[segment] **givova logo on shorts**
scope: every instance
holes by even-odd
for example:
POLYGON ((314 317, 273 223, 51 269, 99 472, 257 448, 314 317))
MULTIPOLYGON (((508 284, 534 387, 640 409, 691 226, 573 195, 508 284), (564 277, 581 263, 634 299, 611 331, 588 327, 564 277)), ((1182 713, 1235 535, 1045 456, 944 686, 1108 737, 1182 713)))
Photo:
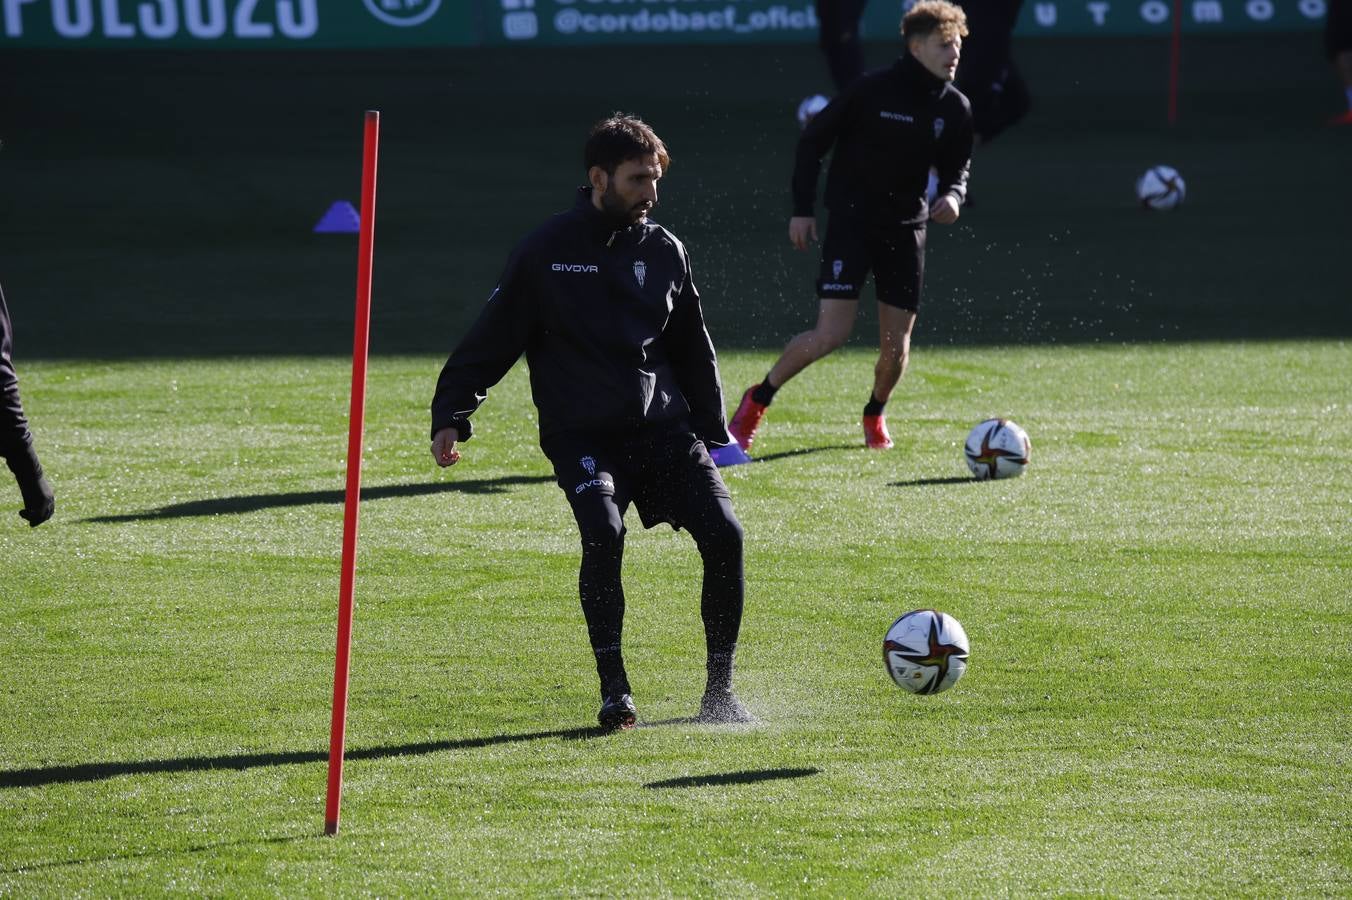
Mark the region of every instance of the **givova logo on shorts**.
POLYGON ((578 462, 590 478, 580 482, 574 488, 575 494, 579 494, 592 487, 607 487, 613 491, 614 487, 612 480, 594 477, 596 473, 596 463, 594 458, 590 456, 582 456, 578 462))

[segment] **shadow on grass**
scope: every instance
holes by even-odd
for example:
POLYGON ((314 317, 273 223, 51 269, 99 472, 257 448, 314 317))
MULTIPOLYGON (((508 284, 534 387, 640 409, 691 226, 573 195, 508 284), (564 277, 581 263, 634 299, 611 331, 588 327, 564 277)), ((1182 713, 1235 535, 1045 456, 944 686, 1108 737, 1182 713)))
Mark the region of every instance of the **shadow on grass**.
POLYGON ((815 768, 783 768, 756 770, 747 770, 698 776, 681 777, 647 783, 643 787, 651 789, 703 787, 736 784, 747 784, 765 781, 809 777, 821 771, 815 768))
MULTIPOLYGON (((291 751, 270 753, 252 753, 153 760, 93 763, 8 770, 0 770, 0 789, 98 781, 124 775, 230 770, 241 771, 254 768, 324 762, 328 760, 327 751, 291 751)), ((546 739, 580 740, 600 737, 606 734, 599 727, 531 732, 455 740, 433 741, 349 750, 344 754, 347 761, 415 756, 450 751, 469 750, 498 745, 546 739)))
POLYGON ((752 458, 753 463, 762 463, 821 452, 856 449, 858 445, 830 445, 832 446, 809 447, 769 454, 752 458))
POLYGON ((16 874, 67 867, 161 857, 178 856, 183 854, 207 852, 229 847, 260 846, 277 845, 307 840, 323 839, 323 835, 317 831, 308 834, 195 844, 187 847, 177 847, 167 846, 152 850, 144 850, 103 856, 22 864, 0 870, 0 874, 16 874))
MULTIPOLYGON (((321 504, 342 504, 345 498, 345 490, 318 491, 247 495, 182 502, 142 512, 91 517, 83 521, 97 523, 112 523, 245 513, 274 508, 321 504)), ((370 500, 449 493, 484 494, 501 493, 514 486, 548 483, 554 480, 552 476, 509 476, 498 478, 396 485, 362 488, 362 500, 370 500)))
POLYGON ((975 483, 976 479, 970 476, 951 476, 951 477, 915 479, 904 481, 892 482, 887 485, 893 487, 906 487, 963 484, 968 483, 975 483))

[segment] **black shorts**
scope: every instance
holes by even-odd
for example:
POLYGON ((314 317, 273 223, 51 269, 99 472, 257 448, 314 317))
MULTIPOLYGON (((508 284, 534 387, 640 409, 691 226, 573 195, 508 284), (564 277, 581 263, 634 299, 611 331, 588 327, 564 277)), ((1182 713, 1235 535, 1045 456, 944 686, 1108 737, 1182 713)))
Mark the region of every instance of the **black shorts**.
POLYGON ((833 215, 829 220, 822 248, 821 267, 816 285, 818 297, 857 300, 868 275, 872 270, 878 303, 916 312, 920 304, 923 282, 926 229, 925 225, 882 228, 869 226, 833 215))
POLYGON ((643 526, 649 529, 665 521, 677 530, 709 514, 710 507, 731 496, 704 443, 685 427, 654 426, 637 432, 571 432, 542 439, 542 448, 553 465, 558 485, 564 492, 580 525, 596 521, 598 509, 614 504, 621 519, 631 502, 636 506, 643 526))
POLYGON ((1327 7, 1324 35, 1326 53, 1331 61, 1343 52, 1352 52, 1352 0, 1330 0, 1327 7))

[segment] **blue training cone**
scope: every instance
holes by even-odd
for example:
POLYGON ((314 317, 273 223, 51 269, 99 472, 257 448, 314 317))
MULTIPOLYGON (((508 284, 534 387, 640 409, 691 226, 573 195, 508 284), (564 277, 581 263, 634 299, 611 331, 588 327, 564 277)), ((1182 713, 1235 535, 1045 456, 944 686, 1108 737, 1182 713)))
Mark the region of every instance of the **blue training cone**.
POLYGON ((752 462, 753 461, 737 443, 733 441, 725 446, 716 448, 711 451, 711 457, 717 466, 721 468, 752 462))
POLYGON ((336 201, 328 209, 313 229, 314 233, 358 233, 360 228, 360 221, 359 214, 349 201, 336 201))

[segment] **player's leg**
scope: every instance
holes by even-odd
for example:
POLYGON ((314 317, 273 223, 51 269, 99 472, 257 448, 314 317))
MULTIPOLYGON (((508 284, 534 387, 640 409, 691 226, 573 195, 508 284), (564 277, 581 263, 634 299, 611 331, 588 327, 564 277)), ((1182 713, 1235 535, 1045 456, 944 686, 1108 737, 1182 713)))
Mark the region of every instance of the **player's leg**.
POLYGON ((789 380, 813 363, 842 346, 850 335, 856 317, 858 299, 821 298, 819 302, 818 319, 813 329, 801 333, 792 338, 765 378, 745 391, 729 425, 729 433, 745 451, 750 448, 761 423, 778 390, 789 380))
POLYGON ((582 439, 556 440, 550 441, 545 450, 554 466, 557 482, 567 496, 579 530, 581 549, 578 584, 581 605, 599 677, 602 706, 597 722, 606 730, 630 728, 635 724, 636 715, 623 659, 621 643, 625 601, 621 577, 625 530, 623 518, 627 500, 623 493, 623 476, 617 477, 617 469, 606 449, 582 439))
POLYGON ((737 643, 744 607, 743 529, 726 494, 712 489, 696 487, 686 493, 688 511, 684 524, 695 541, 702 559, 701 615, 706 637, 706 684, 700 715, 703 720, 729 722, 750 721, 750 717, 733 692, 733 676, 737 643))
POLYGON ((978 140, 984 146, 1026 116, 1032 105, 1031 95, 1023 78, 1012 60, 1007 60, 990 87, 990 95, 980 118, 976 120, 976 112, 974 107, 974 126, 978 140))
POLYGON ((1343 114, 1335 116, 1333 121, 1337 124, 1347 125, 1352 123, 1352 48, 1339 53, 1335 60, 1335 65, 1340 77, 1343 86, 1347 107, 1343 114))
POLYGON ((857 298, 820 298, 817 321, 813 329, 801 333, 792 338, 764 381, 776 390, 813 363, 841 347, 848 340, 856 318, 858 302, 857 298))
POLYGON ((1011 50, 1012 40, 1023 0, 962 0, 961 4, 966 13, 970 32, 963 42, 961 60, 955 85, 970 101, 977 141, 984 145, 1025 116, 1031 106, 1031 96, 1023 79, 1013 62, 1011 50))
POLYGON ((643 487, 636 490, 635 502, 646 526, 665 521, 688 531, 696 543, 703 565, 700 609, 706 637, 707 680, 700 715, 702 721, 730 723, 754 721, 733 692, 733 669, 744 604, 743 529, 734 512, 727 487, 703 443, 688 432, 672 432, 664 435, 644 466, 646 475, 643 487))
POLYGON ((884 406, 908 367, 911 337, 917 316, 916 311, 880 303, 878 308, 880 340, 879 357, 875 367, 872 397, 884 406))
POLYGON ((842 91, 863 73, 865 62, 860 37, 860 20, 867 0, 817 0, 817 12, 819 23, 819 47, 825 56, 832 79, 838 91, 842 91))
POLYGON ((1331 118, 1330 123, 1338 125, 1352 125, 1352 0, 1332 0, 1327 7, 1324 36, 1326 52, 1338 76, 1345 95, 1347 107, 1344 112, 1331 118))
POLYGON ((893 445, 886 423, 884 408, 909 364, 911 337, 917 317, 923 281, 926 228, 893 231, 881 238, 875 265, 875 283, 878 299, 879 329, 879 355, 875 366, 872 392, 863 412, 862 424, 866 446, 872 449, 888 449, 893 445))
POLYGON ((16 478, 24 505, 18 514, 36 528, 52 516, 55 505, 53 488, 45 475, 37 455, 19 394, 18 378, 11 361, 11 326, 3 291, 0 289, 0 454, 16 478))
POLYGON ((859 296, 871 264, 868 243, 856 225, 834 217, 829 221, 822 247, 822 259, 816 286, 819 302, 817 321, 815 327, 793 337, 765 378, 745 392, 729 426, 730 433, 744 450, 750 447, 758 428, 777 392, 787 382, 810 365, 842 346, 849 338, 856 318, 859 296))

